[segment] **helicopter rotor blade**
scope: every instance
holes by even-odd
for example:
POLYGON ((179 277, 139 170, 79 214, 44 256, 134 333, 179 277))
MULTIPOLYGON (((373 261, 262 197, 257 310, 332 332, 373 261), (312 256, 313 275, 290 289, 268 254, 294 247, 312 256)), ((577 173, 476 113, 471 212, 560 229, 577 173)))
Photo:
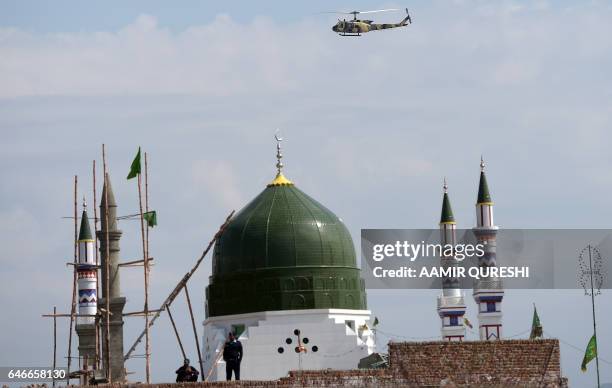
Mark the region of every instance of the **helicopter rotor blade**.
POLYGON ((354 11, 350 13, 354 13, 363 14, 372 13, 384 12, 395 11, 399 11, 399 9, 382 9, 380 10, 360 11, 354 11))
POLYGON ((352 11, 348 12, 344 11, 330 11, 318 12, 321 14, 343 14, 352 15, 363 14, 372 13, 385 12, 394 11, 398 11, 401 9, 383 9, 379 10, 359 11, 352 11))
POLYGON ((319 12, 319 14, 352 14, 352 12, 336 11, 325 11, 323 12, 319 12))

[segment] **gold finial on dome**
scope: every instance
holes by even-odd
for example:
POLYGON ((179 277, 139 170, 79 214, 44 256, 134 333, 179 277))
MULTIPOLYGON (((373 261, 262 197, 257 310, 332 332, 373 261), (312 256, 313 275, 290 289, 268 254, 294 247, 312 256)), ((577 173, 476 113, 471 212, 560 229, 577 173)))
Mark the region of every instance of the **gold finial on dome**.
POLYGON ((277 174, 275 178, 268 186, 292 185, 294 183, 288 179, 283 175, 282 170, 284 166, 282 162, 281 142, 284 140, 279 135, 279 130, 277 130, 275 134, 275 138, 277 143, 277 161, 276 165, 277 169, 277 174))

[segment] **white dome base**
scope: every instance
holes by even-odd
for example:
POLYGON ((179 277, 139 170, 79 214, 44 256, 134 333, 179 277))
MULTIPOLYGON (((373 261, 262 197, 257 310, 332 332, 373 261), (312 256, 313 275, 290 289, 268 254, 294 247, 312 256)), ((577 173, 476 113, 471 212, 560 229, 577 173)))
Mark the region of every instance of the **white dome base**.
POLYGON ((369 355, 375 351, 374 334, 371 329, 371 312, 367 310, 326 309, 261 312, 234 315, 211 317, 204 321, 203 357, 203 377, 209 376, 207 381, 225 381, 225 364, 221 355, 229 331, 241 331, 239 339, 242 344, 244 356, 241 365, 241 380, 273 380, 286 376, 290 370, 356 369, 360 359, 369 355), (295 349, 298 339, 294 332, 295 328, 299 330, 301 339, 309 343, 303 343, 307 350, 305 353, 297 353, 295 349), (289 345, 287 339, 292 340, 289 345))

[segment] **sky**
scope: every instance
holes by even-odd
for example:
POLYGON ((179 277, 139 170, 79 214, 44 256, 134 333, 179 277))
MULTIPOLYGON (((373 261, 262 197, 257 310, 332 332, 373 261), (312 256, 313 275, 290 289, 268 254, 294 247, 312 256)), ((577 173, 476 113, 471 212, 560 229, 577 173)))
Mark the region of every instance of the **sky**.
MULTIPOLYGON (((460 228, 474 226, 480 155, 487 161, 489 186, 496 205, 496 223, 505 228, 610 228, 612 116, 612 7, 609 2, 412 1, 408 4, 367 1, 286 2, 274 1, 196 2, 129 1, 83 2, 74 1, 38 2, 0 0, 0 264, 0 366, 49 366, 52 355, 52 325, 40 314, 69 309, 72 275, 65 263, 72 260, 72 222, 61 217, 72 215, 72 180, 78 174, 80 195, 92 202, 91 162, 101 163, 101 145, 106 143, 110 174, 121 214, 134 214, 138 208, 136 182, 124 180, 139 145, 150 157, 150 204, 158 213, 159 225, 151 233, 151 255, 155 258, 151 278, 151 305, 159 305, 197 258, 231 209, 240 209, 275 176, 275 130, 282 130, 286 176, 344 220, 358 247, 361 228, 435 228, 439 219, 443 177, 447 177, 454 212, 460 228), (408 28, 373 33, 357 38, 341 38, 330 31, 336 17, 321 11, 393 8, 409 6, 414 23, 408 28)), ((594 364, 584 374, 578 368, 592 330, 591 303, 582 290, 508 290, 504 299, 504 330, 508 337, 524 338, 530 328, 533 304, 537 305, 546 336, 561 339, 562 371, 572 386, 595 386, 594 364)), ((381 321, 379 347, 383 351, 388 337, 407 340, 430 339, 440 336, 435 291, 369 290, 368 306, 381 321)), ((152 366, 154 382, 172 381, 181 356, 166 315, 152 329, 152 366)), ((612 382, 611 292, 605 289, 596 299, 602 382, 612 382)), ((122 275, 127 312, 142 309, 142 271, 127 268, 122 275)), ((208 258, 189 285, 198 322, 203 320, 204 291, 211 270, 208 258)), ((130 260, 141 256, 138 223, 125 220, 121 245, 122 258, 130 260)), ((181 297, 173 311, 192 360, 197 359, 186 305, 181 297)), ((125 344, 126 350, 144 325, 142 318, 126 318, 125 344)), ((143 380, 144 360, 137 358, 126 363, 132 380, 143 380)), ((58 353, 65 364, 68 322, 60 320, 58 353)), ((402 20, 403 12, 377 14, 375 20, 390 22, 402 20)), ((476 323, 475 304, 469 303, 467 317, 476 323)))

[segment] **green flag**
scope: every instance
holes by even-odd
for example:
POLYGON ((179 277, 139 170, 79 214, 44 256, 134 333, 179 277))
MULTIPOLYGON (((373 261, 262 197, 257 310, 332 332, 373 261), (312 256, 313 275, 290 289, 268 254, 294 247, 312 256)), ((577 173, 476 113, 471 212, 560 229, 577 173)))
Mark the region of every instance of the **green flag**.
POLYGON ((139 146, 137 154, 132 163, 130 169, 130 171, 127 177, 128 180, 133 178, 137 176, 137 175, 141 173, 141 150, 139 146))
POLYGON ((533 339, 542 338, 543 334, 543 328, 540 321, 535 304, 534 305, 534 311, 530 336, 530 339, 533 339))
POLYGON ((374 318, 373 327, 376 327, 379 323, 379 321, 377 317, 374 318))
POLYGON ((581 366, 581 370, 586 373, 587 368, 587 364, 597 356, 597 348, 596 337, 597 336, 593 335, 590 340, 587 346, 583 360, 581 366))
POLYGON ((150 212, 145 212, 143 215, 144 220, 147 222, 148 227, 152 227, 151 228, 157 225, 157 220, 156 211, 148 211, 150 212))

